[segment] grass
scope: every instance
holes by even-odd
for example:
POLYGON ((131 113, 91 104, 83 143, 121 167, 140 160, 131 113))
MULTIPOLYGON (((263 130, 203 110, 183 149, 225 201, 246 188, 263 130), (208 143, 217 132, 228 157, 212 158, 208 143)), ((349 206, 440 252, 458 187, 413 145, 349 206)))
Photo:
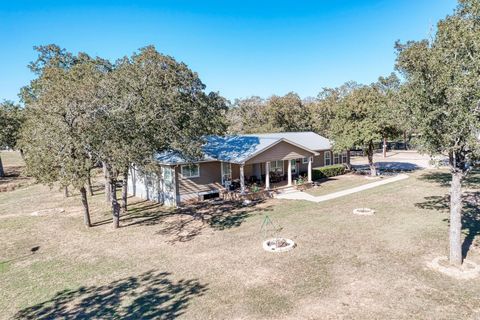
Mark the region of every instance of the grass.
POLYGON ((0 178, 0 192, 4 192, 13 190, 19 187, 25 186, 30 184, 34 181, 29 178, 22 175, 22 170, 25 164, 19 152, 7 151, 0 151, 0 155, 5 173, 5 177, 0 178))
POLYGON ((2 160, 3 165, 7 167, 10 166, 23 166, 24 162, 19 152, 13 151, 0 151, 0 156, 2 160))
MULTIPOLYGON (((168 210, 152 203, 132 198, 129 214, 123 216, 120 229, 112 231, 109 211, 99 190, 91 199, 93 229, 83 228, 78 196, 64 199, 59 191, 36 184, 0 194, 0 293, 0 314, 5 318, 31 319, 36 318, 178 318, 195 319, 226 318, 246 319, 357 318, 383 318, 448 319, 475 318, 480 311, 480 281, 458 281, 426 269, 426 262, 448 251, 448 213, 443 199, 448 190, 441 178, 443 171, 416 172, 408 179, 322 203, 270 200, 257 206, 244 207, 233 204, 210 206, 204 205, 176 210, 168 210), (281 234, 296 241, 298 247, 286 254, 273 254, 262 251, 260 227, 266 215, 283 227, 281 234), (376 215, 368 218, 350 214, 354 208, 366 205, 376 210, 376 215), (32 216, 31 212, 56 207, 65 208, 65 213, 32 216), (31 248, 39 246, 38 251, 32 253, 31 248)), ((480 262, 476 232, 467 251, 468 259, 480 262)), ((465 238, 472 237, 473 225, 465 224, 465 238)), ((476 192, 475 174, 467 192, 476 192)), ((468 213, 476 217, 475 207, 468 213)))
POLYGON ((319 186, 308 190, 306 192, 314 196, 318 196, 325 195, 331 193, 345 190, 363 185, 374 182, 379 180, 381 178, 373 178, 367 179, 365 176, 352 174, 347 174, 343 175, 329 178, 326 180, 321 182, 319 186))
POLYGON ((6 271, 8 267, 8 262, 0 262, 0 275, 2 272, 6 272, 6 271))

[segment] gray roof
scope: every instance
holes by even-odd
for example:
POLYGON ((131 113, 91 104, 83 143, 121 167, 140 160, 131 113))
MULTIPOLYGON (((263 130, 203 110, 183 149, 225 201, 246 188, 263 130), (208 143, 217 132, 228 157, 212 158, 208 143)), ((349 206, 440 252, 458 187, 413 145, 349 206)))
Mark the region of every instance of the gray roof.
MULTIPOLYGON (((287 133, 252 134, 242 135, 220 136, 205 136, 206 144, 202 147, 204 156, 200 159, 196 159, 196 162, 215 161, 221 161, 237 163, 242 163, 259 153, 282 141, 293 144, 310 151, 326 150, 331 148, 331 142, 327 139, 319 135, 312 132, 291 132, 287 133)), ((165 151, 155 155, 155 159, 159 162, 165 164, 178 164, 192 162, 184 157, 178 151, 165 151)))

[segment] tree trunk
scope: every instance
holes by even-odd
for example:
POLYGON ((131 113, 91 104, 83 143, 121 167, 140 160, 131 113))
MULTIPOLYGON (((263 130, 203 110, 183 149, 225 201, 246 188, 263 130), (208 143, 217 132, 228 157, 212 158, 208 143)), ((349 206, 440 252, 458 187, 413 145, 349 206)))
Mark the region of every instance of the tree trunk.
POLYGON ((450 219, 449 242, 449 260, 452 265, 459 266, 462 264, 462 249, 461 234, 462 224, 461 220, 462 212, 462 195, 461 182, 463 178, 463 173, 459 171, 454 169, 452 172, 451 191, 450 196, 450 219))
POLYGON ((112 210, 113 224, 113 228, 116 228, 115 229, 119 227, 120 213, 120 206, 117 200, 116 191, 116 179, 114 178, 110 175, 110 180, 109 178, 110 186, 110 195, 112 210))
POLYGON ((88 170, 87 175, 87 183, 88 191, 91 197, 92 196, 94 195, 93 190, 91 179, 91 170, 88 170))
POLYGON ((125 213, 127 212, 127 206, 128 188, 128 167, 124 170, 123 174, 122 189, 122 205, 121 203, 122 212, 125 213))
POLYGON ((383 158, 386 158, 387 156, 387 138, 385 135, 383 138, 383 158))
POLYGON ((0 158, 0 177, 4 177, 5 175, 3 166, 1 158, 1 155, 0 158))
POLYGON ((132 192, 133 196, 136 196, 136 172, 133 165, 132 167, 131 165, 130 170, 130 174, 132 183, 131 188, 132 188, 132 192))
POLYGON ((347 159, 345 163, 347 170, 350 170, 348 171, 352 170, 352 168, 350 160, 350 150, 347 150, 345 151, 347 155, 347 159))
POLYGON ((91 223, 89 209, 87 198, 87 192, 84 186, 80 188, 81 198, 82 202, 84 211, 84 223, 86 227, 91 227, 91 223))
POLYGON ((65 186, 64 189, 64 197, 67 198, 69 197, 69 193, 68 186, 65 186))
POLYGON ((405 131, 403 132, 404 148, 406 150, 408 150, 407 133, 406 131, 405 131))
POLYGON ((371 176, 375 176, 377 175, 376 168, 373 161, 373 157, 374 149, 373 142, 370 142, 367 150, 368 164, 369 162, 370 172, 371 176))
POLYGON ((102 162, 104 175, 105 185, 105 199, 106 203, 110 203, 112 199, 111 198, 111 190, 110 185, 109 174, 107 168, 107 166, 105 162, 102 162))

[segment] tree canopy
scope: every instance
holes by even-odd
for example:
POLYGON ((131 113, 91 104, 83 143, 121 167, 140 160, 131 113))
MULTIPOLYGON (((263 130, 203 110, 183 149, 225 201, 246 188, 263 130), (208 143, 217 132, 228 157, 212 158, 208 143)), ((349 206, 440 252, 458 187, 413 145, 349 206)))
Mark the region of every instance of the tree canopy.
MULTIPOLYGON (((216 93, 205 93, 205 87, 196 74, 185 65, 157 52, 153 46, 144 48, 130 57, 124 57, 113 64, 101 58, 93 58, 83 53, 73 54, 55 45, 37 47, 38 59, 30 64, 30 68, 36 76, 22 91, 22 97, 26 107, 27 120, 22 131, 22 140, 28 172, 39 181, 51 185, 58 182, 63 186, 72 186, 85 195, 85 187, 91 168, 100 160, 107 165, 111 187, 112 210, 115 228, 119 223, 119 211, 116 196, 116 182, 118 175, 122 175, 125 193, 124 202, 126 207, 126 180, 128 166, 132 164, 146 164, 156 152, 169 149, 179 150, 193 159, 198 154, 205 135, 224 132, 226 125, 225 117, 226 101, 216 93)), ((83 200, 87 218, 88 208, 85 196, 83 200)))
MULTIPOLYGON (((198 157, 205 135, 223 133, 226 129, 226 101, 216 93, 204 93, 205 86, 195 73, 184 64, 176 61, 171 57, 160 54, 154 47, 148 46, 131 56, 118 60, 112 71, 108 73, 101 85, 100 93, 102 97, 96 110, 97 118, 95 125, 95 140, 93 150, 97 157, 107 165, 111 185, 115 187, 117 174, 123 175, 123 206, 126 207, 126 184, 128 168, 131 164, 144 165, 150 161, 155 152, 166 150, 176 150, 192 159, 198 157)), ((115 189, 112 188, 112 208, 116 209, 115 189)), ((114 217, 119 214, 115 210, 114 217)))
POLYGON ((80 191, 82 195, 82 200, 85 204, 85 224, 90 227, 90 221, 86 196, 85 186, 94 163, 92 156, 93 148, 89 143, 92 139, 92 125, 95 120, 93 109, 98 98, 96 93, 105 72, 102 67, 109 64, 101 59, 94 59, 83 53, 75 56, 56 46, 51 45, 37 48, 39 55, 36 61, 31 64, 30 68, 38 76, 22 92, 26 107, 26 121, 22 131, 21 146, 25 153, 25 159, 27 166, 27 172, 41 182, 52 186, 57 182, 64 187, 71 186, 80 191))
POLYGON ((7 148, 14 149, 16 148, 20 133, 20 129, 24 120, 23 110, 20 106, 11 101, 5 101, 0 103, 0 148, 7 148))
POLYGON ((266 99, 254 96, 244 99, 236 99, 228 114, 230 124, 229 131, 232 133, 256 133, 279 132, 295 132, 311 130, 310 113, 305 101, 300 98, 298 94, 291 92, 283 96, 274 95, 266 99))
MULTIPOLYGON (((0 150, 5 148, 16 149, 18 142, 20 133, 20 129, 24 120, 23 110, 19 105, 14 103, 11 101, 5 101, 0 103, 0 150)), ((4 177, 4 171, 2 162, 0 156, 0 177, 4 177)))
POLYGON ((340 95, 336 93, 336 100, 337 105, 332 119, 330 125, 330 134, 334 141, 334 149, 338 151, 349 150, 354 147, 359 147, 363 149, 367 155, 370 167, 371 175, 376 175, 376 169, 373 162, 374 146, 374 142, 378 141, 385 137, 394 135, 397 130, 397 124, 396 116, 398 107, 396 101, 395 95, 396 89, 399 85, 399 81, 395 75, 391 75, 387 78, 379 78, 379 81, 370 85, 360 85, 352 83, 337 92, 344 92, 340 95))

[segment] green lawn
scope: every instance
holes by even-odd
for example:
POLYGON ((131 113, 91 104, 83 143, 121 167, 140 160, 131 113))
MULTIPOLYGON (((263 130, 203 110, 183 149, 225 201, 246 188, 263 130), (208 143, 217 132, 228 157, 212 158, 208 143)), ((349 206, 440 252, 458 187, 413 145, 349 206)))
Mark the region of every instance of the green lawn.
POLYGON ((310 194, 314 196, 318 196, 325 195, 331 193, 345 190, 377 181, 383 178, 368 178, 362 175, 348 174, 343 175, 329 178, 326 180, 321 181, 319 186, 314 187, 306 191, 310 194))
MULTIPOLYGON (((0 314, 4 318, 118 318, 253 319, 323 319, 331 318, 380 319, 461 319, 477 317, 480 311, 480 282, 454 280, 426 268, 426 262, 447 252, 448 215, 446 208, 447 176, 441 171, 415 173, 408 179, 322 203, 270 200, 255 207, 243 207, 236 205, 199 206, 176 211, 166 210, 152 203, 133 199, 130 211, 122 220, 122 229, 111 230, 108 208, 99 192, 91 199, 93 228, 83 228, 78 196, 63 199, 60 192, 38 185, 29 186, 0 194, 0 314), (286 254, 273 254, 262 251, 260 227, 266 215, 283 227, 281 234, 294 240, 299 246, 286 254), (376 209, 376 216, 353 216, 351 210, 362 205, 376 209), (33 211, 62 207, 65 213, 40 211, 41 215, 32 216, 33 211), (33 247, 39 247, 35 253, 30 252, 33 247)), ((465 236, 469 239, 468 258, 480 263, 477 238, 477 206, 469 202, 466 207, 465 236)), ((480 175, 474 175, 466 184, 471 192, 478 192, 480 175)))

